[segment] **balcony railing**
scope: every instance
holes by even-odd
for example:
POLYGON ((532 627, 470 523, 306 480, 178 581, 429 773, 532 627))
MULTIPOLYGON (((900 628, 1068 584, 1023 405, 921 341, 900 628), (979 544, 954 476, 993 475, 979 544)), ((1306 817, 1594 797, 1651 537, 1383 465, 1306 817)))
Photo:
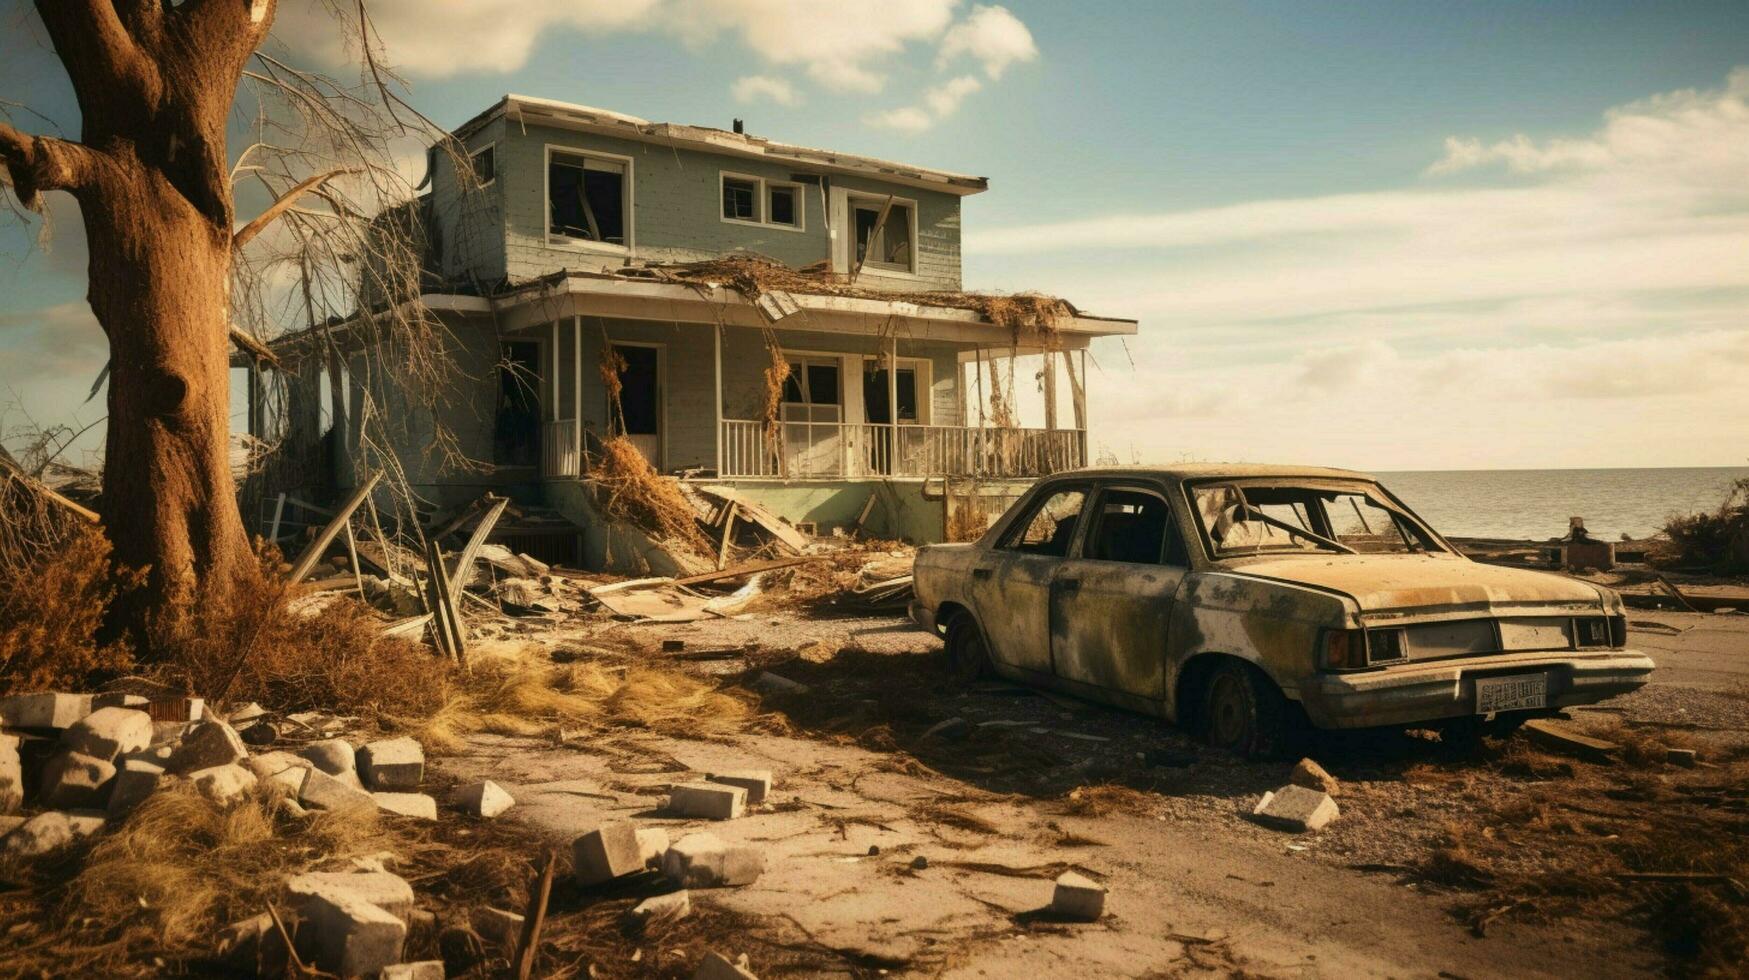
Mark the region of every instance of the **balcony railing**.
POLYGON ((541 447, 541 475, 547 479, 580 476, 580 456, 577 445, 575 421, 571 419, 543 421, 541 447))
POLYGON ((747 420, 723 420, 719 472, 726 477, 819 478, 971 476, 984 477, 1037 477, 1085 465, 1084 434, 1081 430, 1062 430, 813 422, 780 422, 776 441, 767 438, 765 423, 747 420))

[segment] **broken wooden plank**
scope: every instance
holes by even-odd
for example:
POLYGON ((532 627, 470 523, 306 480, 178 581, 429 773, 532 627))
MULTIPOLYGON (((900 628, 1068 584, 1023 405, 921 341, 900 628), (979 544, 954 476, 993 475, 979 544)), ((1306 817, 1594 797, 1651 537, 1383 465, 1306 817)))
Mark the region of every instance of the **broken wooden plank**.
POLYGON ((712 582, 824 560, 818 556, 799 556, 750 563, 670 580, 658 580, 677 586, 687 586, 712 582))
POLYGON ((0 465, 21 482, 47 499, 74 513, 92 523, 102 523, 99 514, 65 497, 26 472, 8 457, 0 456, 0 465))
POLYGON ((450 587, 451 600, 452 604, 459 604, 461 594, 471 575, 471 567, 479 550, 509 503, 508 497, 497 497, 475 528, 457 561, 454 577, 450 587))
POLYGON ((441 559, 441 551, 434 539, 426 542, 426 560, 429 573, 427 579, 427 598, 433 613, 432 628, 440 652, 466 666, 465 636, 459 615, 450 598, 450 583, 441 559))
POLYGON ((540 937, 546 919, 555 870, 556 854, 549 850, 539 878, 531 890, 530 904, 524 917, 524 926, 518 945, 516 957, 516 972, 518 980, 531 980, 538 953, 540 937))
POLYGON ((731 501, 727 504, 722 524, 722 535, 716 562, 716 569, 720 571, 725 567, 736 521, 737 502, 731 501))
POLYGON ((433 618, 433 613, 423 613, 397 620, 383 627, 379 635, 386 637, 412 635, 422 630, 433 618))
POLYGON ((278 540, 279 536, 282 517, 287 500, 287 495, 284 491, 277 495, 276 502, 268 534, 268 541, 273 542, 278 540))
POLYGON ((371 475, 369 480, 355 490, 343 507, 298 559, 288 577, 289 584, 295 584, 307 576, 352 515, 369 495, 381 478, 381 472, 371 475))
POLYGON ((1564 728, 1544 719, 1533 719, 1525 723, 1523 728, 1529 738, 1543 748, 1603 764, 1610 764, 1620 748, 1617 744, 1583 735, 1564 728))
POLYGON ((714 485, 700 488, 700 492, 736 504, 738 517, 751 522, 763 529, 792 552, 800 553, 806 549, 808 542, 795 528, 774 514, 729 488, 714 485))
POLYGON ((1673 598, 1684 611, 1695 612, 1699 611, 1681 591, 1678 587, 1671 582, 1663 575, 1655 575, 1656 582, 1673 598))

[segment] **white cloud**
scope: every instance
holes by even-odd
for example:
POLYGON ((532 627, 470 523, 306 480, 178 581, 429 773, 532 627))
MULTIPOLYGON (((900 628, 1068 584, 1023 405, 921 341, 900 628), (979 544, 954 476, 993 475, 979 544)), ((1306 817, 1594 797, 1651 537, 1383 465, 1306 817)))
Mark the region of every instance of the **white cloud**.
POLYGON ((1673 93, 1615 108, 1589 133, 1534 140, 1454 140, 1420 186, 1331 196, 1264 200, 1195 210, 1113 215, 965 233, 969 281, 978 286, 1062 292, 1086 310, 1142 318, 1141 335, 1099 352, 1107 370, 1090 391, 1097 436, 1120 448, 1133 443, 1145 458, 1310 458, 1374 468, 1588 465, 1700 465, 1738 461, 1749 438, 1749 404, 1741 383, 1749 344, 1749 71, 1739 69, 1718 89, 1673 93))
POLYGON ((982 89, 982 84, 976 77, 967 75, 950 79, 925 91, 922 96, 920 105, 905 106, 871 113, 864 117, 864 122, 871 126, 890 129, 909 134, 920 133, 954 114, 966 97, 982 89))
POLYGON ((998 79, 1010 64, 1034 60, 1038 53, 1033 37, 1027 27, 1006 8, 998 5, 977 5, 967 17, 948 30, 941 43, 939 61, 943 66, 958 56, 969 56, 981 63, 990 78, 998 79))
POLYGON ((803 100, 801 95, 787 79, 763 75, 752 75, 737 79, 731 87, 732 98, 745 105, 765 100, 784 107, 793 107, 801 104, 803 100))
MULTIPOLYGON (((958 0, 886 0, 878 4, 849 4, 830 0, 375 0, 369 6, 376 34, 386 44, 388 62, 416 77, 438 78, 469 73, 504 74, 524 67, 536 43, 555 32, 570 31, 587 36, 640 33, 669 33, 696 47, 713 43, 725 35, 735 36, 764 63, 801 69, 818 84, 836 91, 874 93, 886 82, 886 63, 912 43, 933 43, 949 26, 958 0)), ((273 35, 280 41, 336 67, 350 58, 323 3, 282 4, 273 35)), ((990 42, 984 42, 986 65, 1001 62, 990 42)))

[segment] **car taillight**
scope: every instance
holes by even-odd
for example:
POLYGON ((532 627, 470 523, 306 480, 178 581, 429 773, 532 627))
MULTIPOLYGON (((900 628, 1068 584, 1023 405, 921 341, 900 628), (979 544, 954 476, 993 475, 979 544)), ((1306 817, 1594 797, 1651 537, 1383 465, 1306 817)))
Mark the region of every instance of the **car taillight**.
POLYGON ((1627 619, 1625 615, 1609 616, 1610 645, 1615 648, 1622 648, 1626 646, 1627 636, 1627 619))
POLYGON ((1576 647, 1606 647, 1612 645, 1612 631, 1610 621, 1602 617, 1588 617, 1575 619, 1576 633, 1576 647))
POLYGON ((1365 632, 1361 630, 1326 630, 1323 635, 1323 665, 1325 669, 1340 670, 1362 668, 1366 666, 1366 651, 1365 632))

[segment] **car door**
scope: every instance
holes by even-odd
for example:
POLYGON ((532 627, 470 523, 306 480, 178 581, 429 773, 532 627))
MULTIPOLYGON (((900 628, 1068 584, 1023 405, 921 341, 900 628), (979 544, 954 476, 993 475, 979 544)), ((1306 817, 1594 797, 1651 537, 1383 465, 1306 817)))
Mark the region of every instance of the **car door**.
POLYGON ((1088 483, 1043 486, 1021 506, 1025 508, 1013 523, 1005 528, 993 547, 981 553, 972 566, 969 594, 993 658, 1001 664, 1046 674, 1051 670, 1050 599, 1052 584, 1058 568, 1069 554, 1090 490, 1088 483))
POLYGON ((1188 569, 1187 552, 1169 501, 1159 490, 1145 485, 1123 483, 1102 486, 1087 511, 1085 532, 1073 557, 1059 563, 1051 588, 1052 669, 1059 677, 1157 701, 1165 696, 1165 659, 1168 626, 1174 597, 1188 569))

